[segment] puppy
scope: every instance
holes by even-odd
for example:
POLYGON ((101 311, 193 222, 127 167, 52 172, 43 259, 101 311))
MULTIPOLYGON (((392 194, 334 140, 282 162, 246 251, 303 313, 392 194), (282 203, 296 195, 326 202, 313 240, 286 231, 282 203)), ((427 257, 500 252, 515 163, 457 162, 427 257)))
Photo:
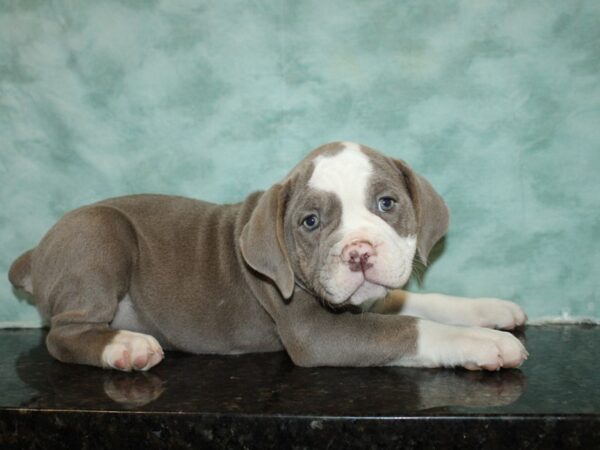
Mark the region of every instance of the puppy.
POLYGON ((463 367, 474 370, 495 370, 520 366, 527 357, 527 351, 513 335, 490 328, 510 329, 525 324, 526 316, 515 303, 492 299, 473 300, 433 294, 413 294, 398 290, 408 281, 416 256, 425 261, 433 245, 446 233, 449 220, 448 208, 429 183, 402 161, 391 159, 365 146, 352 143, 330 143, 314 150, 281 181, 266 191, 251 194, 240 204, 220 205, 174 196, 138 195, 110 199, 71 211, 62 217, 35 248, 21 255, 13 264, 8 277, 14 286, 33 294, 42 317, 50 321, 46 348, 59 361, 130 371, 150 369, 164 358, 163 348, 189 352, 229 354, 286 350, 295 364, 302 366, 364 366, 463 367))

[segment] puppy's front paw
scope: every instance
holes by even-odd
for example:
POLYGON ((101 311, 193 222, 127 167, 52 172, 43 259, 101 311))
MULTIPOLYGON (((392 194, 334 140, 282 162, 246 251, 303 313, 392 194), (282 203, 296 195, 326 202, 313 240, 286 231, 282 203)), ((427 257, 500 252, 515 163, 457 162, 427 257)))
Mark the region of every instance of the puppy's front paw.
POLYGON ((469 370, 488 370, 493 371, 502 368, 512 368, 519 367, 528 357, 528 353, 520 341, 510 333, 500 331, 481 328, 466 328, 463 333, 458 335, 455 343, 462 353, 456 365, 460 365, 469 370))
POLYGON ((489 298, 482 298, 480 299, 474 299, 470 313, 472 322, 471 325, 488 328, 493 328, 505 330, 511 330, 526 323, 527 317, 523 310, 515 303, 510 301, 489 298))
POLYGON ((470 370, 488 370, 493 371, 502 368, 510 368, 519 367, 528 357, 527 351, 518 339, 511 334, 506 332, 484 328, 446 325, 419 319, 418 326, 417 348, 414 355, 405 357, 394 364, 421 367, 463 367, 470 370))
POLYGON ((104 368, 112 368, 124 371, 138 370, 145 371, 161 362, 164 357, 164 353, 158 341, 153 336, 122 330, 117 332, 113 339, 104 349, 102 355, 102 363, 104 368))

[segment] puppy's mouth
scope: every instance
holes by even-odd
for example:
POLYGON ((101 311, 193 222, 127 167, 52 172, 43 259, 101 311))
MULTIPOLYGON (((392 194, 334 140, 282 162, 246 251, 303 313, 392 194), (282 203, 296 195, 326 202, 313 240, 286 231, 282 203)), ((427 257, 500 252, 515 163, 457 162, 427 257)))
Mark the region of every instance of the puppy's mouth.
POLYGON ((350 287, 334 289, 321 285, 315 291, 316 296, 333 309, 337 309, 352 306, 356 307, 365 302, 382 298, 386 295, 389 290, 396 289, 401 286, 396 286, 380 280, 376 277, 363 274, 361 280, 355 280, 350 287), (364 290, 373 291, 369 294, 365 295, 364 290), (339 292, 344 292, 343 296, 340 296, 339 292))
POLYGON ((400 288, 403 283, 408 279, 406 267, 402 267, 400 273, 394 275, 392 280, 386 279, 389 277, 382 276, 375 266, 369 266, 361 273, 357 273, 357 275, 362 275, 362 280, 357 287, 351 296, 357 291, 366 283, 370 283, 374 285, 380 286, 389 290, 400 288))
POLYGON ((296 278, 296 285, 318 299, 323 304, 336 309, 351 305, 358 306, 364 303, 385 297, 388 291, 399 288, 406 283, 412 268, 404 264, 398 264, 393 270, 379 264, 365 266, 363 270, 351 270, 347 265, 343 271, 341 266, 325 266, 312 277, 305 279, 296 278))
MULTIPOLYGON (((393 285, 386 280, 381 280, 377 275, 370 272, 371 271, 367 271, 363 273, 364 277, 363 283, 361 285, 367 282, 376 285, 383 287, 389 290, 396 289, 400 286, 393 285)), ((405 269, 397 278, 401 280, 404 279, 405 273, 405 269)))

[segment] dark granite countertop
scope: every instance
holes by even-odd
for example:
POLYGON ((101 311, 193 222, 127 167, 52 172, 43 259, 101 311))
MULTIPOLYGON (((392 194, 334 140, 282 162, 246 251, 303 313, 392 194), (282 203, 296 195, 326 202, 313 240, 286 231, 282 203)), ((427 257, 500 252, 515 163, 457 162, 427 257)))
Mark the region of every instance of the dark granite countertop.
POLYGON ((459 370, 432 370, 397 368, 322 368, 310 369, 295 367, 284 353, 259 354, 236 356, 190 355, 171 352, 161 364, 148 373, 125 373, 59 363, 49 356, 43 344, 45 330, 0 330, 0 449, 9 448, 231 448, 562 448, 600 448, 600 326, 553 325, 528 328, 519 336, 526 341, 531 357, 521 369, 488 373, 459 370))

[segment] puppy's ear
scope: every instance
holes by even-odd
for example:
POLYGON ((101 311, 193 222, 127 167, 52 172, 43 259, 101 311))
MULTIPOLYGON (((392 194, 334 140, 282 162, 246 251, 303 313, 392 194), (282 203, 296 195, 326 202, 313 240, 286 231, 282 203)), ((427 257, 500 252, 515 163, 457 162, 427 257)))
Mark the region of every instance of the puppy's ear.
POLYGON ((294 287, 294 276, 285 244, 283 224, 287 194, 290 190, 287 182, 285 185, 276 184, 263 194, 259 201, 248 222, 244 227, 241 234, 240 245, 242 255, 247 264, 253 269, 273 281, 285 299, 291 298, 294 287))
POLYGON ((416 214, 418 227, 417 244, 417 250, 422 261, 426 264, 429 253, 438 240, 447 232, 450 218, 448 207, 440 196, 433 188, 427 180, 416 173, 403 160, 392 160, 403 175, 411 197, 416 214))

